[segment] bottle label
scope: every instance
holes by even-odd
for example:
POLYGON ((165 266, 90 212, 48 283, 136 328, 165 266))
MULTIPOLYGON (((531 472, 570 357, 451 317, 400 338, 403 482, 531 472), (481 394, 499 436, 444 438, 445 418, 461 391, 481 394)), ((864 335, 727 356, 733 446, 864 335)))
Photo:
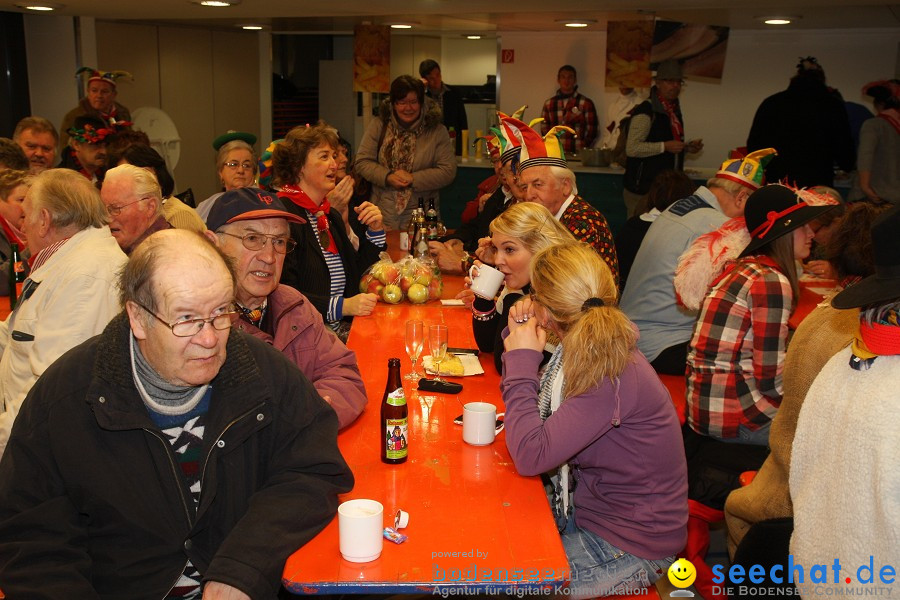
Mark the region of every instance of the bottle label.
POLYGON ((407 440, 408 426, 408 418, 400 419, 385 419, 386 449, 386 459, 399 459, 407 457, 408 453, 408 444, 407 440))
POLYGON ((407 404, 405 397, 404 391, 402 387, 395 390, 389 394, 386 401, 388 405, 397 406, 403 406, 407 404))
POLYGON ((25 271, 25 266, 24 261, 16 261, 13 266, 13 269, 15 273, 24 273, 25 271))

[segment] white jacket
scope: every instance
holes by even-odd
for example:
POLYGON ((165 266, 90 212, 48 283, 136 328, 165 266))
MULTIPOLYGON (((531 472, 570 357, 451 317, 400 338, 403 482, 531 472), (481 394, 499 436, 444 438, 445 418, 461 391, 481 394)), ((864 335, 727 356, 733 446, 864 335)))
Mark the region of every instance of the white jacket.
POLYGON ((121 310, 116 276, 128 259, 112 236, 108 226, 89 228, 74 235, 29 277, 38 284, 31 297, 20 301, 19 307, 0 325, 0 403, 0 457, 5 449, 13 422, 26 395, 39 376, 64 352, 102 331, 108 323, 121 310))

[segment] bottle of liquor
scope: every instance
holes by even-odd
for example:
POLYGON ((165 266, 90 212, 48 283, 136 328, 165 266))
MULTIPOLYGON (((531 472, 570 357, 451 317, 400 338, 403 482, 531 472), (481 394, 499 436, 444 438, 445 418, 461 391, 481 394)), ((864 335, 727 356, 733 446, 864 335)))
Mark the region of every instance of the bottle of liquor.
POLYGON ((381 461, 390 464, 397 464, 405 462, 408 457, 408 409, 400 373, 400 358, 389 358, 388 363, 388 377, 381 408, 380 422, 381 426, 380 434, 381 438, 381 461))
POLYGON ((418 226, 417 219, 418 213, 418 209, 414 209, 408 223, 407 234, 408 253, 413 256, 415 255, 416 234, 418 226))
POLYGON ((417 219, 418 227, 416 237, 416 246, 415 255, 419 260, 427 260, 430 256, 428 248, 428 231, 424 213, 420 211, 417 219))
POLYGON ((435 240, 439 237, 438 232, 438 216, 434 198, 430 198, 428 208, 425 219, 427 228, 428 240, 435 240))
POLYGON ((425 212, 424 198, 420 196, 418 199, 418 204, 417 208, 423 215, 425 212))
POLYGON ((25 266, 25 261, 21 258, 18 245, 17 243, 11 243, 11 252, 9 262, 9 279, 10 301, 10 310, 14 310, 17 302, 21 295, 23 283, 26 279, 25 266))

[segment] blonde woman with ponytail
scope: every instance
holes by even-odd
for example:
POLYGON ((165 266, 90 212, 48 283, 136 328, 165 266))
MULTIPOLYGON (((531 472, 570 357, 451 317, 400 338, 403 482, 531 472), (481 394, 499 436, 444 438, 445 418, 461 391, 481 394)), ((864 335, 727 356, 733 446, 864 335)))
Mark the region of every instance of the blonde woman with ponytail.
POLYGON ((687 504, 687 476, 679 423, 670 396, 649 364, 636 348, 637 330, 617 306, 617 289, 609 268, 591 248, 581 243, 568 243, 543 249, 531 260, 531 295, 511 307, 504 343, 502 393, 506 408, 506 442, 518 471, 525 476, 544 474, 548 480, 548 491, 572 573, 573 598, 604 596, 650 586, 666 571, 686 542, 687 504), (542 372, 538 372, 549 331, 562 341, 542 372))

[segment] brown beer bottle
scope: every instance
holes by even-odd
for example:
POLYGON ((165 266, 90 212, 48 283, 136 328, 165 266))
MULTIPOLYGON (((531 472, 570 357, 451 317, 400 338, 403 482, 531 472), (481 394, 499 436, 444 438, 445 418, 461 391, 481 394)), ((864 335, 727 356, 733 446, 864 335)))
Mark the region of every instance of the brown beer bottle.
POLYGON ((25 262, 21 257, 17 243, 11 243, 11 253, 9 261, 9 266, 10 310, 14 310, 22 292, 23 283, 26 278, 25 267, 25 262))
POLYGON ((388 374, 387 383, 381 407, 380 422, 381 450, 381 461, 390 464, 396 464, 406 462, 408 455, 408 409, 400 373, 400 358, 389 358, 388 363, 388 374))

